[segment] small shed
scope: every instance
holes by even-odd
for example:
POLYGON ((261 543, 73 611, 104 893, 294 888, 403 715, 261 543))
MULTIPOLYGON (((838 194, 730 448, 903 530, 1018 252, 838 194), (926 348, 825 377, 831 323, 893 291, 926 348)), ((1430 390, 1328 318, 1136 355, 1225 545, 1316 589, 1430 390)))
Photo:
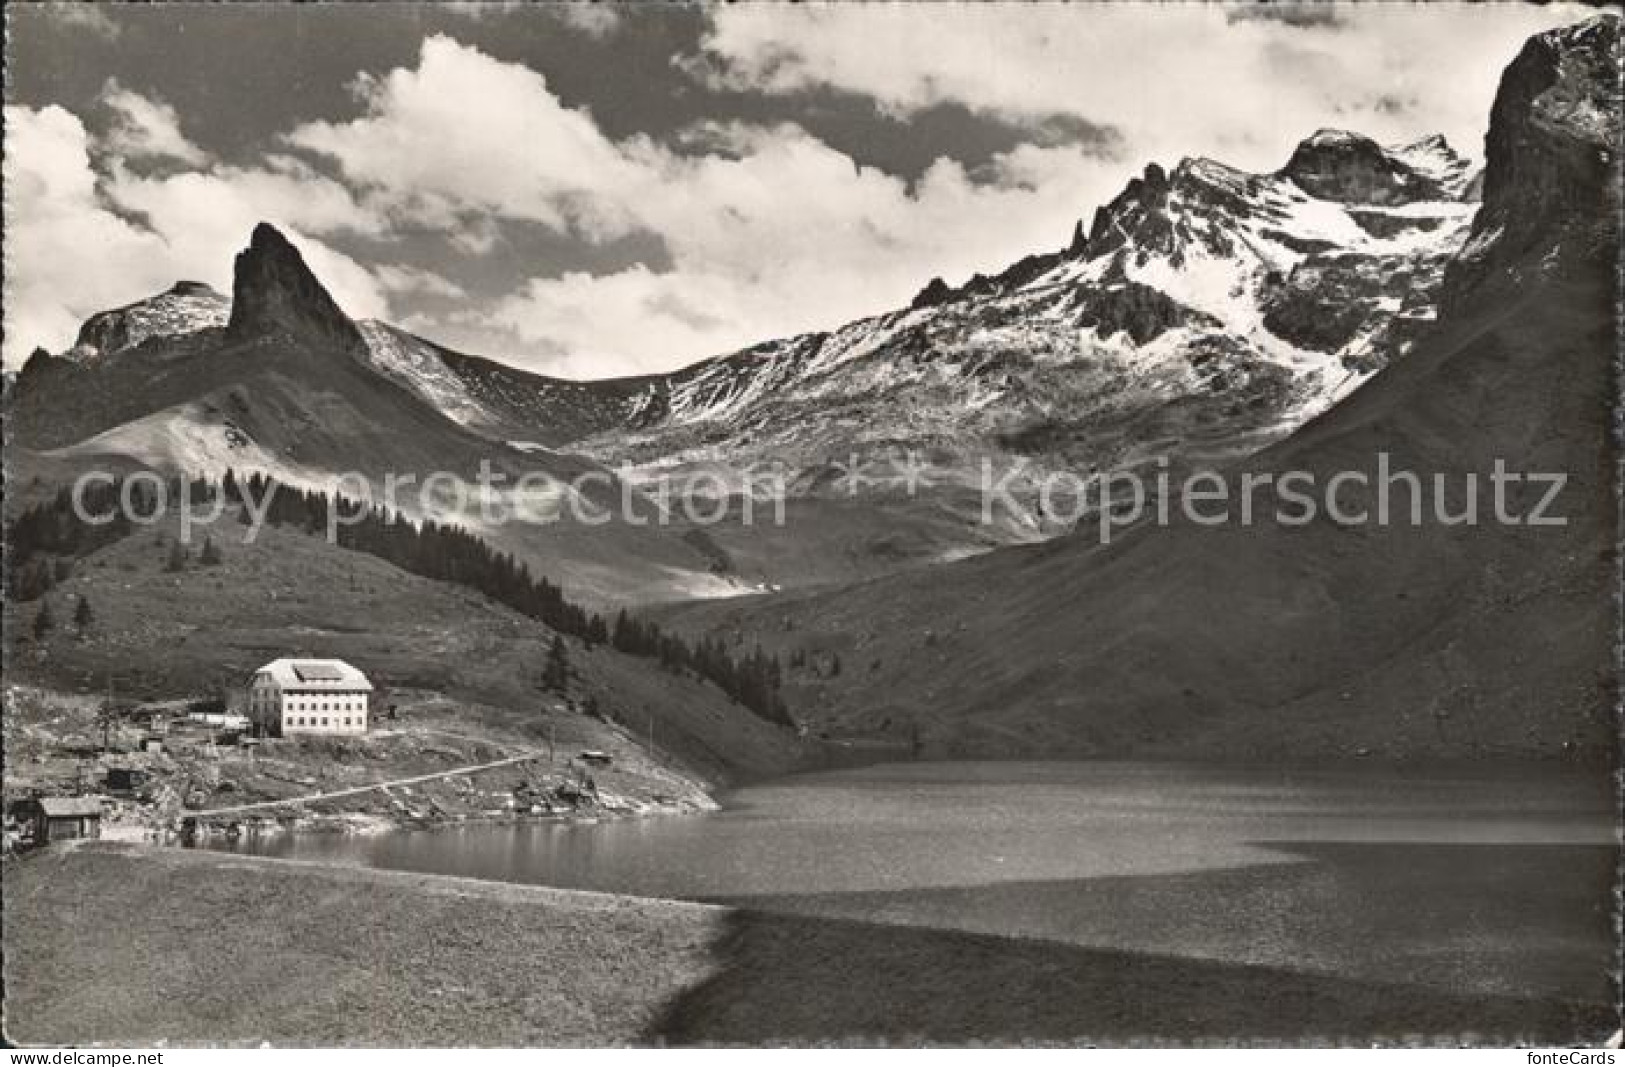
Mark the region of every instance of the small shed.
POLYGON ((36 845, 44 845, 54 841, 100 837, 101 801, 95 797, 77 796, 73 797, 42 797, 30 802, 22 808, 23 817, 31 819, 34 827, 33 840, 36 845))

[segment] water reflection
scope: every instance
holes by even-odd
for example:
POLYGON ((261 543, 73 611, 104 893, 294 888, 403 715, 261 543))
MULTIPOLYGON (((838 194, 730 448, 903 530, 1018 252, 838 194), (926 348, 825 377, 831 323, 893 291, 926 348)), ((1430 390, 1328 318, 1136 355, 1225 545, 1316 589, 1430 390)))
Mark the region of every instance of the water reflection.
POLYGON ((1589 997, 1597 982, 1596 952, 1608 946, 1607 905, 1613 865, 1611 797, 1606 775, 1488 772, 1422 775, 1365 768, 1293 771, 1117 763, 963 763, 894 765, 791 778, 738 791, 722 813, 588 824, 536 823, 396 833, 367 838, 318 835, 243 839, 237 851, 587 889, 733 903, 785 912, 1043 939, 1495 992, 1522 990, 1589 997))

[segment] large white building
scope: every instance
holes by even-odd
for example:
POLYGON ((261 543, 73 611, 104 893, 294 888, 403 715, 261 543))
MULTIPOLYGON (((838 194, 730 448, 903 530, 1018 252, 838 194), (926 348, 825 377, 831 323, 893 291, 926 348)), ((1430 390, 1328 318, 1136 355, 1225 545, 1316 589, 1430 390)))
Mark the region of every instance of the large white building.
POLYGON ((352 735, 366 733, 372 685, 361 671, 344 661, 333 659, 284 659, 273 661, 256 671, 247 688, 247 708, 249 717, 271 736, 310 735, 352 735))

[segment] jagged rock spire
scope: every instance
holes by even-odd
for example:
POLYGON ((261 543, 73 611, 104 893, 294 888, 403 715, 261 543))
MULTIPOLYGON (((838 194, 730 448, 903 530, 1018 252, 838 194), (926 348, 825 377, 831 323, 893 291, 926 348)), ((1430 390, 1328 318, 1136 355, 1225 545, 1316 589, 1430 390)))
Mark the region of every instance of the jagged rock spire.
POLYGON ((280 331, 312 345, 357 352, 366 349, 363 336, 307 266, 298 250, 275 227, 263 222, 255 226, 249 247, 236 256, 231 316, 226 330, 232 340, 247 340, 280 331))

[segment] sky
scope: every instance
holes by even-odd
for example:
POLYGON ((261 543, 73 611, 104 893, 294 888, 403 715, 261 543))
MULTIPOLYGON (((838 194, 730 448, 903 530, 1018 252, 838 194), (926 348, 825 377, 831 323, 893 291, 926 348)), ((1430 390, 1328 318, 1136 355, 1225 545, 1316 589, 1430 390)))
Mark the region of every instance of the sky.
POLYGON ((955 283, 1055 247, 1147 164, 1203 155, 1256 172, 1280 168, 1297 142, 1320 128, 1352 129, 1391 144, 1442 132, 1463 155, 1478 156, 1498 76, 1529 35, 1588 15, 1577 6, 1363 4, 1347 6, 1060 5, 843 5, 201 4, 8 6, 4 149, 4 365, 15 369, 36 346, 64 351, 88 315, 147 297, 187 278, 230 292, 231 261, 261 219, 281 227, 353 318, 384 318, 445 345, 551 375, 593 378, 662 371, 772 338, 835 326, 903 305, 934 276, 955 283))

